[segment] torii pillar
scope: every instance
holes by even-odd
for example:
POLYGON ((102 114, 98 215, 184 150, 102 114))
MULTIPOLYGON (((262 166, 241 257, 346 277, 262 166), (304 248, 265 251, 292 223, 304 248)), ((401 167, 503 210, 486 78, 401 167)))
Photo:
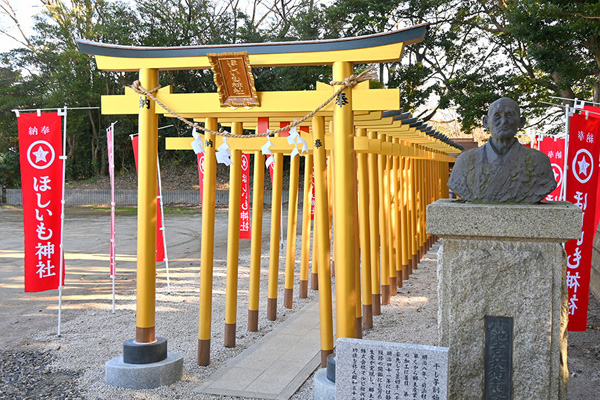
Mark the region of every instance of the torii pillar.
MULTIPOLYGON (((139 96, 139 153, 138 211, 137 274, 136 330, 136 338, 125 341, 123 345, 123 356, 112 359, 106 363, 106 382, 111 385, 137 389, 153 388, 173 383, 181 379, 183 372, 183 356, 167 352, 167 339, 155 335, 156 272, 157 178, 158 137, 158 117, 155 111, 155 102, 145 96, 139 96)), ((155 88, 158 84, 158 69, 139 69, 139 79, 143 88, 155 88)))

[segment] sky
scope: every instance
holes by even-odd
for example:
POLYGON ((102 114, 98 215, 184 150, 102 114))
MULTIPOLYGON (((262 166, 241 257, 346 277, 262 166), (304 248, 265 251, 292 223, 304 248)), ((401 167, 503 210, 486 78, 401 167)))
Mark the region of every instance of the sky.
MULTIPOLYGON (((27 34, 30 34, 33 26, 33 15, 41 12, 42 8, 41 4, 39 0, 9 0, 10 3, 15 10, 22 28, 27 34)), ((14 25, 12 20, 0 10, 0 29, 8 31, 12 35, 20 38, 21 36, 19 32, 14 25)), ((6 36, 2 35, 0 38, 0 52, 5 52, 19 46, 19 43, 6 36)), ((4 7, 5 0, 0 0, 0 5, 4 7)))
MULTIPOLYGON (((43 9, 40 0, 0 0, 0 30, 7 31, 12 35, 21 38, 21 35, 14 25, 13 21, 1 10, 7 1, 10 3, 15 10, 22 28, 26 34, 31 34, 33 25, 33 15, 40 13, 43 9)), ((0 35, 0 53, 5 52, 21 45, 18 42, 4 35, 0 35)), ((247 0, 240 0, 240 8, 250 7, 250 2, 247 0)), ((120 0, 125 2, 134 3, 136 0, 120 0)), ((322 0, 321 3, 328 3, 332 0, 322 0)), ((115 0, 107 0, 110 1, 117 1, 115 0)))

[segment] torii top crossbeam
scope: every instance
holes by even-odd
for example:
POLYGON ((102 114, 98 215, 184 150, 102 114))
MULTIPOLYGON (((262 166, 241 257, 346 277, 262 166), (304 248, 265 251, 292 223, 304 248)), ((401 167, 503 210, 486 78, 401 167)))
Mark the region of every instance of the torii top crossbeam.
POLYGON ((210 68, 207 53, 248 52, 251 65, 257 67, 278 66, 326 65, 336 62, 366 63, 399 61, 404 45, 421 42, 429 24, 424 24, 390 32, 356 37, 315 41, 278 42, 272 43, 167 47, 148 47, 126 46, 107 44, 81 39, 76 40, 80 51, 90 55, 94 55, 99 69, 114 71, 137 71, 141 68, 164 70, 197 69, 210 68))

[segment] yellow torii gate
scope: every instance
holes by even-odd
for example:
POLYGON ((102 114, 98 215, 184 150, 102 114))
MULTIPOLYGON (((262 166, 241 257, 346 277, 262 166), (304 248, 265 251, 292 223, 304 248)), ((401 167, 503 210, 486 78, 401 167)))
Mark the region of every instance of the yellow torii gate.
MULTIPOLYGON (((398 184, 400 173, 407 179, 419 179, 432 170, 424 167, 427 159, 443 163, 454 160, 445 154, 457 151, 453 147, 391 117, 385 117, 383 110, 400 110, 400 94, 398 89, 369 89, 367 82, 342 90, 343 102, 328 105, 313 116, 308 150, 314 157, 317 194, 315 236, 319 237, 317 251, 319 269, 329 264, 329 233, 325 156, 326 150, 333 154, 333 192, 334 250, 336 266, 337 337, 355 337, 360 287, 355 283, 369 279, 357 277, 357 238, 355 231, 359 205, 362 217, 376 213, 372 203, 370 211, 364 200, 357 200, 356 173, 358 167, 362 192, 382 199, 387 213, 391 216, 390 201, 403 201, 410 205, 384 221, 385 229, 380 229, 380 240, 397 228, 395 241, 386 245, 391 257, 381 257, 391 262, 392 258, 400 260, 402 265, 415 264, 419 251, 425 244, 423 224, 425 187, 420 189, 418 199, 398 184), (396 195, 405 192, 404 196, 389 198, 390 190, 376 194, 383 186, 371 185, 371 180, 383 178, 394 181, 396 195), (368 154, 368 160, 361 157, 357 163, 356 154, 368 154), (401 215, 406 212, 414 213, 413 219, 401 215), (384 163, 377 168, 377 158, 384 163)), ((155 340, 155 270, 157 119, 159 114, 204 120, 206 128, 216 132, 220 121, 231 124, 233 133, 241 133, 243 125, 256 130, 258 118, 270 118, 272 122, 286 121, 313 111, 340 86, 319 85, 312 91, 278 92, 257 92, 260 107, 222 108, 218 93, 173 93, 170 87, 161 88, 153 96, 167 106, 172 112, 128 88, 119 96, 102 96, 102 114, 139 114, 139 133, 138 242, 136 342, 149 343, 155 340)), ((78 40, 79 51, 94 55, 99 69, 111 71, 138 71, 141 86, 149 91, 158 86, 160 70, 211 68, 208 53, 247 52, 250 65, 255 67, 270 66, 332 65, 334 81, 341 82, 353 75, 353 64, 399 61, 404 45, 421 41, 428 25, 420 25, 403 30, 367 36, 322 41, 157 48, 117 46, 78 40)), ((205 180, 202 215, 201 274, 198 364, 209 365, 214 222, 215 149, 222 141, 208 131, 203 137, 206 141, 205 180)), ((230 137, 227 142, 233 150, 232 157, 238 157, 240 148, 258 155, 265 139, 230 137)), ((284 138, 272 138, 274 155, 281 157, 290 150, 284 138)), ((171 139, 166 146, 171 149, 189 149, 191 139, 171 139)), ((333 343, 322 335, 322 360, 333 351, 333 343)), ((377 242, 376 233, 365 229, 371 237, 360 237, 363 248, 377 242)), ((235 337, 235 315, 226 322, 226 337, 235 337)), ((229 251, 237 253, 236 248, 228 249, 228 277, 237 273, 237 264, 229 265, 229 251)), ((281 172, 273 190, 281 203, 281 172)), ((371 270, 371 287, 377 286, 378 272, 371 270)), ((382 275, 395 274, 396 268, 382 267, 382 275)), ((325 274, 319 273, 319 288, 326 288, 325 274)), ((274 320, 272 298, 270 292, 268 312, 274 320)), ((237 168, 232 168, 232 183, 237 178, 237 168)), ((321 312, 326 314, 325 303, 321 297, 321 312)), ((281 210, 273 212, 273 217, 279 220, 281 210)), ((281 158, 275 165, 282 166, 281 158)), ((373 300, 378 292, 373 289, 373 300)))

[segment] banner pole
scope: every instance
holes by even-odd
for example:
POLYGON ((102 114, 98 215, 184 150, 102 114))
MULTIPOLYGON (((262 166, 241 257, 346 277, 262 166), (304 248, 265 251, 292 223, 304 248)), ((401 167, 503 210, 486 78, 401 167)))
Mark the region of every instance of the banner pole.
POLYGON ((166 271, 167 281, 167 291, 170 295, 170 288, 169 265, 168 256, 167 252, 166 239, 164 211, 163 203, 162 188, 161 180, 160 167, 159 161, 157 156, 157 170, 158 186, 159 194, 158 198, 161 212, 161 219, 160 223, 162 228, 160 228, 163 239, 164 258, 166 271))
POLYGON ((112 285, 112 314, 115 314, 116 293, 115 289, 116 269, 116 249, 115 234, 114 230, 115 226, 115 205, 114 190, 114 127, 117 122, 112 122, 109 129, 111 133, 110 138, 109 166, 109 170, 111 191, 111 236, 110 240, 111 250, 111 256, 110 265, 112 285))
POLYGON ((59 293, 58 308, 58 317, 57 336, 61 337, 61 323, 62 301, 62 294, 64 274, 63 272, 64 264, 64 218, 65 196, 66 163, 66 143, 67 121, 67 108, 65 105, 61 112, 58 108, 58 115, 63 117, 63 134, 62 132, 63 143, 62 154, 59 158, 63 161, 62 170, 62 185, 61 208, 61 224, 59 270, 59 284, 58 289, 59 293))
POLYGON ((563 183, 561 197, 562 201, 566 201, 567 186, 568 164, 569 139, 569 132, 570 126, 569 122, 570 114, 570 106, 567 104, 565 107, 565 143, 564 156, 563 179, 563 183))

